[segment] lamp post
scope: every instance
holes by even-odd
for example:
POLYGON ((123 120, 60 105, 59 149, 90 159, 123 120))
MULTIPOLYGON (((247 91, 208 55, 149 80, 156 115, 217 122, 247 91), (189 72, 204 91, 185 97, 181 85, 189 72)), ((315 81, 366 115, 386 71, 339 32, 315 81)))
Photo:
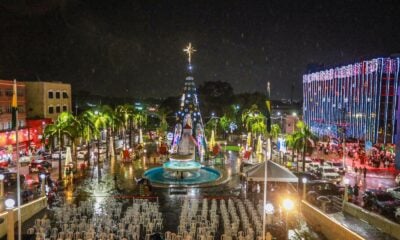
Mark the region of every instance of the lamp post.
POLYGON ((345 188, 344 193, 343 202, 348 202, 348 192, 349 180, 348 178, 344 178, 343 182, 344 181, 345 188))
POLYGON ((266 205, 265 203, 264 210, 264 214, 268 215, 267 216, 266 220, 266 224, 272 224, 272 215, 274 212, 274 207, 271 203, 267 203, 266 205))
POLYGON ((45 196, 45 181, 46 175, 42 173, 43 174, 39 174, 41 175, 39 176, 41 180, 41 195, 42 197, 45 196))
POLYGON ((14 240, 14 221, 15 223, 14 217, 14 213, 13 209, 15 204, 15 200, 11 199, 7 199, 5 202, 5 204, 7 211, 7 240, 14 240))
POLYGON ((303 177, 302 179, 303 187, 303 196, 302 197, 304 201, 306 198, 306 188, 307 178, 303 177))
POLYGON ((61 143, 61 130, 58 130, 58 134, 59 146, 59 183, 62 183, 62 157, 61 150, 62 152, 61 143))
POLYGON ((2 174, 0 174, 0 211, 1 213, 4 209, 4 180, 5 176, 2 174))
POLYGON ((285 211, 285 239, 288 239, 288 215, 289 211, 290 211, 294 208, 294 204, 292 200, 290 199, 286 199, 284 200, 283 201, 283 207, 285 211))

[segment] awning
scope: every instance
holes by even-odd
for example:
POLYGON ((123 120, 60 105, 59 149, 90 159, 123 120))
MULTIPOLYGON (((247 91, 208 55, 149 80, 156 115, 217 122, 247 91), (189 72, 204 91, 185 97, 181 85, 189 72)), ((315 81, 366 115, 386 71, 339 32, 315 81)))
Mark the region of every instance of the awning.
POLYGON ((272 161, 268 160, 268 161, 258 164, 252 167, 246 171, 246 176, 248 180, 257 181, 264 181, 265 175, 265 164, 267 164, 267 181, 276 182, 289 182, 298 183, 298 177, 291 172, 291 171, 284 167, 272 161))

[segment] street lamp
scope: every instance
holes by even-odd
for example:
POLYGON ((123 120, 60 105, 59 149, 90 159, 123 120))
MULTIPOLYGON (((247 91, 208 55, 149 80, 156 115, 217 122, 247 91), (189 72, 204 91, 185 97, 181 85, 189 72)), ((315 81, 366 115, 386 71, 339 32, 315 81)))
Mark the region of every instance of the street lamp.
POLYGON ((271 203, 267 203, 266 205, 265 203, 264 210, 264 214, 266 214, 267 215, 266 224, 272 224, 272 214, 273 214, 275 210, 273 205, 271 203))
POLYGON ((46 175, 42 173, 43 174, 39 174, 41 175, 39 176, 41 180, 41 196, 45 196, 45 181, 46 175))
POLYGON ((11 199, 7 199, 5 202, 5 204, 7 211, 7 240, 14 240, 14 213, 13 209, 15 205, 15 200, 11 199))
POLYGON ((348 188, 350 180, 348 178, 344 178, 343 183, 344 181, 345 188, 344 193, 343 202, 347 202, 348 200, 348 188))
POLYGON ((302 179, 303 187, 303 200, 307 199, 306 198, 306 188, 307 178, 303 177, 302 179))
POLYGON ((5 176, 2 174, 0 174, 0 212, 2 212, 4 208, 4 180, 5 176))
POLYGON ((290 199, 284 199, 283 202, 283 207, 285 210, 285 239, 288 239, 288 212, 292 210, 294 207, 294 202, 290 199))

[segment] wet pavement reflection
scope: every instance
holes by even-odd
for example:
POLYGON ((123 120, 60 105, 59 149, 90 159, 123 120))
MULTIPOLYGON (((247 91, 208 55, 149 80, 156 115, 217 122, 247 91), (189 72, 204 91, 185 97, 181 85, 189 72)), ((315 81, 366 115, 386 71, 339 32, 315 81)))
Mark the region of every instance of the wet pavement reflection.
MULTIPOLYGON (((227 152, 225 155, 224 164, 213 166, 218 169, 224 169, 231 177, 229 182, 217 186, 200 188, 189 188, 185 194, 173 193, 167 188, 156 188, 148 189, 143 185, 137 183, 145 171, 150 168, 163 165, 159 159, 144 157, 130 163, 122 163, 114 157, 100 164, 102 180, 98 181, 97 166, 92 164, 86 173, 85 177, 78 179, 72 184, 66 184, 64 191, 60 193, 60 198, 67 203, 73 204, 77 204, 82 201, 93 201, 94 212, 100 213, 104 204, 110 198, 114 198, 117 202, 132 203, 132 198, 146 196, 151 199, 159 202, 164 222, 163 232, 167 231, 176 232, 182 205, 185 198, 195 198, 199 199, 206 198, 239 197, 243 199, 248 198, 257 204, 261 195, 252 193, 247 194, 242 188, 241 182, 238 175, 240 167, 241 160, 237 157, 235 152, 227 152)), ((52 220, 53 211, 51 207, 42 212, 23 225, 23 232, 33 225, 34 219, 46 215, 52 220)), ((324 239, 320 235, 318 239, 324 239)), ((306 228, 306 231, 312 231, 306 228)), ((298 217, 302 217, 298 213, 298 217)))

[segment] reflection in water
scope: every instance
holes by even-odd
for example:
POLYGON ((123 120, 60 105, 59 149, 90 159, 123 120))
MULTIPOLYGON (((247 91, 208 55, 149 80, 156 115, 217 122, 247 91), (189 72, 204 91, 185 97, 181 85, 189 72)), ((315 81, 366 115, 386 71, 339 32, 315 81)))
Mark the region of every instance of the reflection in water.
POLYGON ((67 199, 65 199, 68 204, 72 204, 73 200, 74 200, 73 197, 73 191, 74 190, 70 189, 68 190, 67 190, 65 194, 66 198, 67 199))

